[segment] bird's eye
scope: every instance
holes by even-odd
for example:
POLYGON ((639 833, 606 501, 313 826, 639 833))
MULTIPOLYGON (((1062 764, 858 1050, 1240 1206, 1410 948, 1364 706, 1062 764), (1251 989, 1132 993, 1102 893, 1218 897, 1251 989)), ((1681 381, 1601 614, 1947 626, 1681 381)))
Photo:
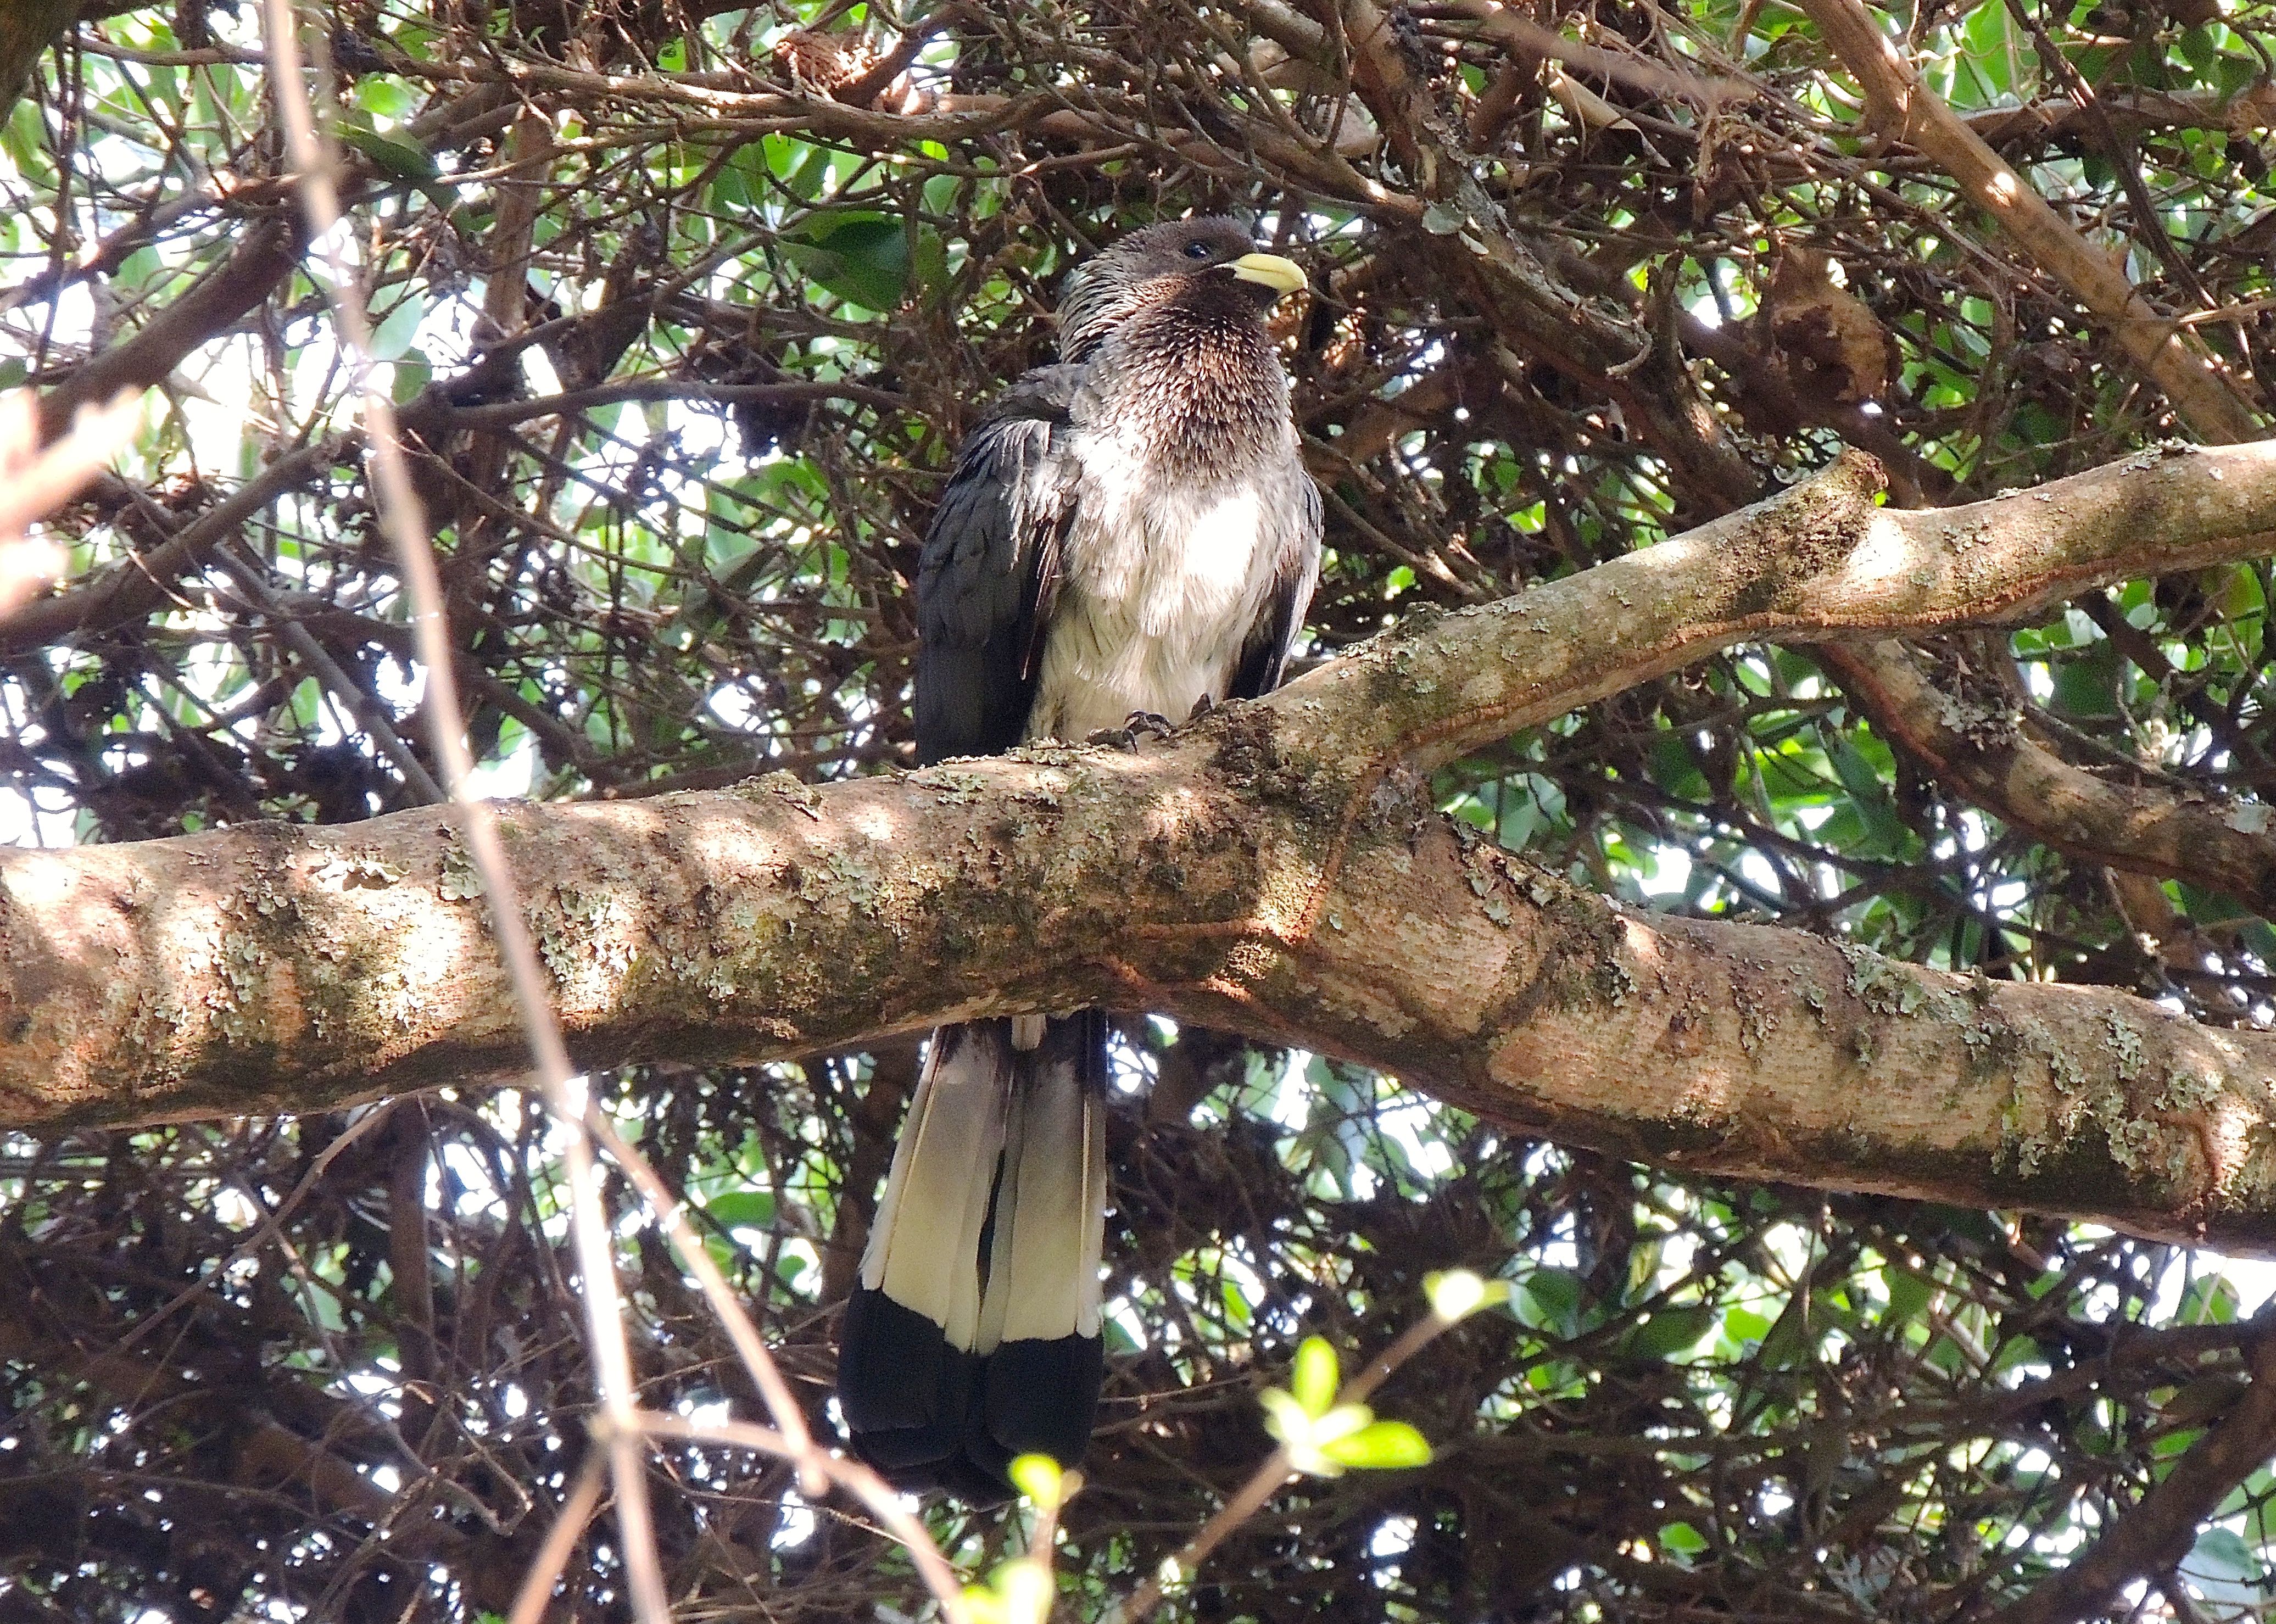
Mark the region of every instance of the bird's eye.
POLYGON ((1213 251, 1210 245, 1203 239, 1193 239, 1185 246, 1184 253, 1187 258, 1197 261, 1210 258, 1213 251))

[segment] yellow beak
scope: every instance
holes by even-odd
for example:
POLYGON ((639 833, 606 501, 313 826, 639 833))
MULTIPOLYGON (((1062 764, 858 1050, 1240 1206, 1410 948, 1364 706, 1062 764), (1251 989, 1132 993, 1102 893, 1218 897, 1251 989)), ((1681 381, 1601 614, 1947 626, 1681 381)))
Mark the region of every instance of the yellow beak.
POLYGON ((1308 278, 1300 267, 1287 258, 1263 253, 1250 253, 1231 262, 1230 268, 1235 278, 1266 285, 1283 296, 1307 286, 1308 278))

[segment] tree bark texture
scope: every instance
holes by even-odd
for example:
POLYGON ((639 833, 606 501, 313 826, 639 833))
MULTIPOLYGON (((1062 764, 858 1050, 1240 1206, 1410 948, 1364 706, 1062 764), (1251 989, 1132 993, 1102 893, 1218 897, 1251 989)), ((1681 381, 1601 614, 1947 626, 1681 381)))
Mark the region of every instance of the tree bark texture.
POLYGON ((0 121, 11 117, 17 102, 26 88, 38 58, 74 20, 80 9, 78 0, 17 0, 14 4, 0 8, 0 121))
MULTIPOLYGON (((2044 489, 1960 508, 1901 512, 1878 507, 1878 467, 1855 453, 1776 499, 1617 561, 1475 610, 1420 617, 1259 702, 1228 706, 1138 752, 1049 747, 814 788, 778 773, 725 793, 503 809, 502 825, 572 1048, 582 1063, 785 1058, 981 1015, 1096 1004, 1157 1012, 1363 1060, 1507 1127, 1692 1170, 2075 1215, 2155 1235, 2276 1252, 2276 1033, 2209 1028, 2113 990, 1955 977, 1789 930, 1658 918, 1574 887, 1431 811, 1426 774, 1464 752, 1741 641, 1885 638, 2026 611, 2105 582, 2258 555, 2276 544, 2276 444, 2145 454, 2044 489)), ((311 1109, 396 1089, 512 1078, 527 1053, 472 873, 446 811, 414 811, 352 826, 248 825, 174 840, 0 854, 0 1124, 40 1129, 311 1109)), ((2230 822, 2240 839, 2268 839, 2242 808, 2230 822)))

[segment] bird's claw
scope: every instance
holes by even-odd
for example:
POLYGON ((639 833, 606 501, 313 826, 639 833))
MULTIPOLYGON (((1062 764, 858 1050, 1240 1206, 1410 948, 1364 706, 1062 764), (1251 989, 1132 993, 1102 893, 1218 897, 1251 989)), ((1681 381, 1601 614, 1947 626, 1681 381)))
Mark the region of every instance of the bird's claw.
POLYGON ((1135 710, 1128 715, 1122 727, 1099 730, 1087 736, 1085 742, 1091 745, 1113 747, 1138 754, 1138 740, 1142 735, 1159 739, 1167 738, 1175 731, 1173 725, 1160 714, 1135 710))

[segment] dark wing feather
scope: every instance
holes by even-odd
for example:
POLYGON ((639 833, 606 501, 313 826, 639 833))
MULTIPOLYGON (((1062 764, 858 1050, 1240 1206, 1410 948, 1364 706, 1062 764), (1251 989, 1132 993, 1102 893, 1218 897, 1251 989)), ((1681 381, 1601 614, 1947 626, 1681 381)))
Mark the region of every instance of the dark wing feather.
POLYGON ((923 544, 917 588, 919 645, 915 698, 916 743, 921 765, 954 756, 998 754, 1020 743, 1026 733, 1043 641, 1063 570, 1061 546, 1074 516, 1074 484, 1068 409, 1081 368, 1054 365, 1025 374, 992 407, 964 443, 923 544))
POLYGON ((1244 642, 1225 696, 1232 699, 1256 699, 1278 687, 1316 579, 1322 519, 1317 489, 1306 478, 1299 482, 1306 510, 1299 527, 1300 541, 1281 559, 1270 592, 1244 642))

